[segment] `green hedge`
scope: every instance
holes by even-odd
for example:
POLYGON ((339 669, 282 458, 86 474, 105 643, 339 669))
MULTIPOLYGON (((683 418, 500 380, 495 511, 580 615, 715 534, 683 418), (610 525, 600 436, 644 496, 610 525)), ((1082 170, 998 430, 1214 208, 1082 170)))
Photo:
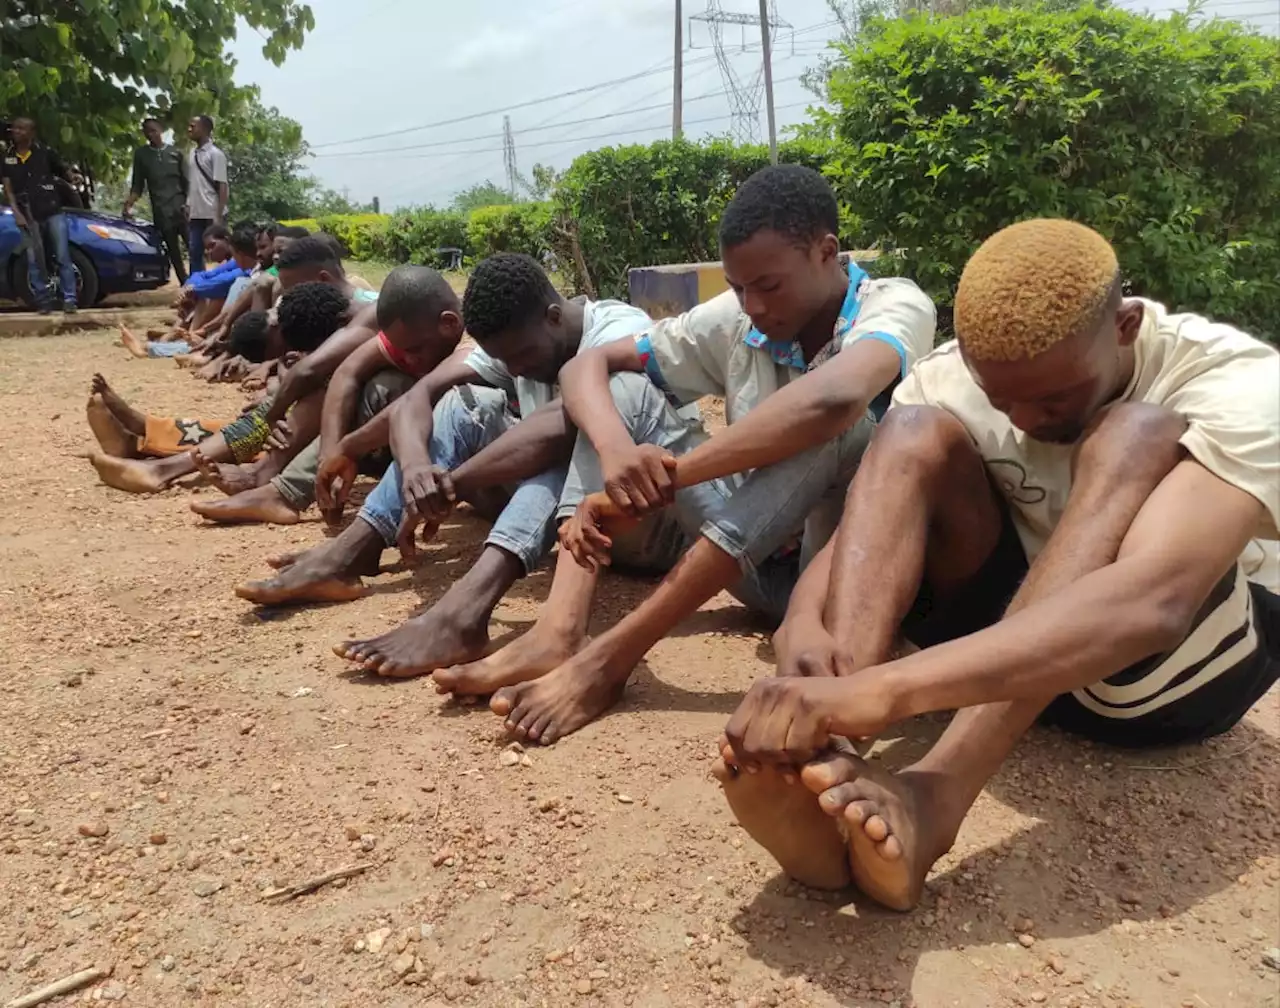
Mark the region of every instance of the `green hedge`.
POLYGON ((1066 13, 990 8, 946 19, 915 18, 880 22, 846 55, 828 83, 838 110, 829 122, 850 151, 827 167, 844 197, 870 231, 941 304, 950 304, 955 281, 974 248, 995 230, 1029 216, 1062 216, 1092 225, 1112 240, 1133 289, 1181 308, 1203 311, 1274 340, 1280 331, 1280 53, 1274 41, 1222 20, 1197 26, 1181 15, 1159 20, 1122 10, 1086 6, 1066 13))

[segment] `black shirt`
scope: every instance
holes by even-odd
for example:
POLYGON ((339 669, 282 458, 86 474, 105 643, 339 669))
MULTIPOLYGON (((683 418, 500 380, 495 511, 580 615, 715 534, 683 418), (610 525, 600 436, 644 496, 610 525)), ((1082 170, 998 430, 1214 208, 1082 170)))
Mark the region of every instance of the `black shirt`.
POLYGON ((15 197, 24 216, 29 213, 35 220, 42 221, 62 211, 62 202, 57 187, 56 179, 65 176, 66 167, 56 152, 36 141, 31 147, 25 160, 20 157, 15 146, 11 142, 6 148, 0 164, 0 179, 8 179, 11 183, 15 197))

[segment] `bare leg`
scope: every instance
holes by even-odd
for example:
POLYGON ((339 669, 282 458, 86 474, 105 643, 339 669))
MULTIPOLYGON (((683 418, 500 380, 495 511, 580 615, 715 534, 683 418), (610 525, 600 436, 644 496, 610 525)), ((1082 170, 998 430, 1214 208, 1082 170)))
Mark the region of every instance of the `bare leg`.
POLYGON ((135 494, 157 493, 167 489, 172 482, 196 472, 196 466, 190 452, 159 459, 125 459, 94 453, 89 456, 102 482, 111 487, 135 494))
POLYGON ((737 561, 705 538, 700 538, 639 608, 541 679, 501 689, 490 704, 495 713, 505 715, 508 728, 518 737, 548 745, 588 724, 617 703, 635 666, 655 643, 709 598, 742 578, 737 561))
POLYGON ((116 420, 127 432, 136 437, 143 437, 146 432, 146 418, 144 414, 130 406, 113 390, 101 374, 95 374, 92 383, 92 394, 97 395, 116 420))
MULTIPOLYGON (((559 551, 550 593, 535 625, 529 632, 492 654, 473 662, 439 670, 433 674, 438 692, 477 696, 489 695, 502 687, 532 680, 554 669, 578 651, 583 645, 598 576, 578 565, 567 551, 559 551)), ((505 714, 510 711, 495 708, 495 712, 505 714)))
POLYGON ((369 640, 346 641, 334 648, 336 654, 381 676, 405 678, 426 674, 477 658, 484 653, 489 643, 488 626, 491 613, 506 592, 524 572, 522 560, 500 547, 488 544, 477 561, 464 576, 453 584, 441 599, 426 611, 387 633, 369 640))
POLYGON ((90 396, 86 409, 86 418, 92 432, 106 455, 122 458, 134 458, 138 457, 137 438, 124 428, 105 404, 101 396, 94 394, 90 396))
MULTIPOLYGON (((861 890, 893 909, 908 909, 917 903, 931 865, 951 847, 965 816, 985 784, 1052 697, 990 704, 959 711, 938 743, 918 763, 893 776, 852 756, 834 753, 804 768, 801 779, 818 797, 823 810, 838 818, 848 834, 852 876, 861 890)), ((1184 455, 1178 443, 1185 423, 1174 414, 1142 404, 1125 404, 1108 411, 1080 443, 1071 495, 1065 512, 1044 551, 1038 556, 1008 611, 1013 612, 1116 560, 1131 523, 1150 493, 1184 455)), ((879 530, 871 523, 849 528, 846 539, 859 555, 884 549, 875 577, 860 585, 845 582, 833 601, 847 615, 849 599, 870 600, 882 588, 884 571, 891 569, 892 543, 879 543, 879 530)), ((900 438, 899 450, 919 458, 922 437, 948 438, 949 417, 916 432, 916 438, 900 438)), ((890 502, 880 501, 879 514, 893 513, 900 499, 896 493, 890 502)), ((891 635, 891 628, 878 627, 879 640, 891 635)), ((938 507, 946 507, 943 498, 934 498, 938 507)))
POLYGON ((357 519, 338 536, 302 553, 268 558, 267 563, 281 572, 269 579, 240 585, 234 590, 238 596, 260 605, 292 605, 348 601, 364 594, 361 574, 377 575, 384 545, 381 535, 363 520, 357 519))
POLYGON ((146 359, 149 356, 144 343, 126 327, 120 325, 120 332, 121 342, 124 347, 133 357, 146 359))

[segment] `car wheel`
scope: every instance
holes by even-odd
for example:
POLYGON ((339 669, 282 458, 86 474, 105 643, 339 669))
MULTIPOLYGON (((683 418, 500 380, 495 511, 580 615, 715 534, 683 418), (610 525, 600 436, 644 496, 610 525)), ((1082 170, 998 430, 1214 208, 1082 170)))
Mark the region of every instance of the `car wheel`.
MULTIPOLYGON (((93 263, 85 253, 73 246, 71 250, 71 257, 77 277, 77 305, 90 306, 97 304, 100 299, 99 293, 100 285, 93 263)), ((31 310, 37 308, 37 301, 30 287, 28 267, 25 255, 15 256, 11 268, 11 288, 18 299, 31 310)))

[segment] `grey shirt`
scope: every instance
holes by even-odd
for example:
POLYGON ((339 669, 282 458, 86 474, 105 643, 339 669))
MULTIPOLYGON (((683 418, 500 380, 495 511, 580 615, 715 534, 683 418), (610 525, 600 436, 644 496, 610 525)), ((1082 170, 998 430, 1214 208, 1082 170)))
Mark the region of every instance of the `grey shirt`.
POLYGON ((190 218, 194 220, 211 220, 218 217, 218 198, 215 183, 226 183, 228 179, 228 167, 226 155, 209 140, 202 146, 194 148, 188 153, 187 169, 188 182, 187 203, 190 218))

